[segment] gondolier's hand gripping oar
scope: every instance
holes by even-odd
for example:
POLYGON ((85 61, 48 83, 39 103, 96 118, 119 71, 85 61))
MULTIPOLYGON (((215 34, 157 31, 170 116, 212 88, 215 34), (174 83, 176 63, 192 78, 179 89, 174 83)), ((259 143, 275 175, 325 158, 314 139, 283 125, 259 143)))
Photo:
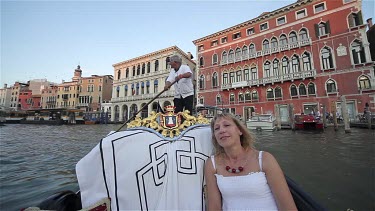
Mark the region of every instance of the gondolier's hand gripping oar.
MULTIPOLYGON (((148 102, 139 110, 130 118, 117 129, 116 132, 118 132, 128 123, 133 119, 145 108, 156 99, 162 94, 166 91, 174 84, 179 80, 175 80, 175 81, 171 83, 169 82, 166 83, 170 83, 165 86, 163 91, 162 91, 158 94, 152 99, 148 102)), ((177 75, 176 79, 178 77, 177 75)))

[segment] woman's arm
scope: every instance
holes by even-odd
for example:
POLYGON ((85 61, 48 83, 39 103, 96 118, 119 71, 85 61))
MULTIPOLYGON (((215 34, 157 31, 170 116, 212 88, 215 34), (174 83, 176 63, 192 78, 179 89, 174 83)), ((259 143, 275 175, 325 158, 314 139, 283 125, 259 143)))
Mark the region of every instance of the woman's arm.
POLYGON ((278 163, 272 154, 268 153, 269 152, 264 152, 263 155, 263 171, 264 171, 266 175, 267 181, 274 196, 279 210, 297 210, 296 206, 293 199, 286 181, 283 173, 278 163))
POLYGON ((214 175, 216 172, 212 164, 211 158, 208 158, 205 164, 205 170, 206 184, 207 190, 206 188, 207 205, 208 211, 215 210, 221 210, 222 206, 221 195, 217 185, 216 176, 214 175))

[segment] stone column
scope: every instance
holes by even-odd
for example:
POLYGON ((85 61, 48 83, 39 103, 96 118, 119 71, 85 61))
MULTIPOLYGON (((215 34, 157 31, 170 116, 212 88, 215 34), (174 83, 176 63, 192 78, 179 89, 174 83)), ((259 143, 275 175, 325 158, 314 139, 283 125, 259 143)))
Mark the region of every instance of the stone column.
POLYGON ((111 121, 114 122, 115 120, 115 106, 116 105, 112 104, 111 113, 111 121))
POLYGON ((276 126, 277 130, 281 130, 281 124, 280 109, 280 105, 276 104, 275 103, 274 107, 276 122, 276 126))

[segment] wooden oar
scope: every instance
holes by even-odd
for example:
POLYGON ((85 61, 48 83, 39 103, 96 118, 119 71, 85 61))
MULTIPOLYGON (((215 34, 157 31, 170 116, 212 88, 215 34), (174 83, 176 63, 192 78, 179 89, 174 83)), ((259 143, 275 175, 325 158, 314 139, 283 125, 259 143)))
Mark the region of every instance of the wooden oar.
MULTIPOLYGON (((117 129, 116 132, 118 132, 128 123, 133 119, 135 118, 137 114, 138 114, 146 107, 157 98, 166 91, 168 90, 163 90, 152 99, 148 102, 137 112, 130 118, 117 129)), ((178 81, 176 80, 172 83, 171 83, 170 87, 176 83, 178 81)))

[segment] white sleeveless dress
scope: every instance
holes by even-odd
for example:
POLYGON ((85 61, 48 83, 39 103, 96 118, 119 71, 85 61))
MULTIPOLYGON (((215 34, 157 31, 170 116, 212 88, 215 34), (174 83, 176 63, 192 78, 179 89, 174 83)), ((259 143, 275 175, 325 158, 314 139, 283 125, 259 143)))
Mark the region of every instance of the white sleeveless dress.
MULTIPOLYGON (((225 210, 277 210, 277 206, 273 195, 267 182, 266 176, 262 169, 262 150, 259 153, 259 160, 260 172, 252 172, 247 175, 239 176, 227 176, 225 177, 221 175, 215 174, 217 180, 217 184, 222 196, 222 209, 225 210)), ((212 161, 214 169, 216 169, 215 163, 214 156, 210 156, 212 161)))

